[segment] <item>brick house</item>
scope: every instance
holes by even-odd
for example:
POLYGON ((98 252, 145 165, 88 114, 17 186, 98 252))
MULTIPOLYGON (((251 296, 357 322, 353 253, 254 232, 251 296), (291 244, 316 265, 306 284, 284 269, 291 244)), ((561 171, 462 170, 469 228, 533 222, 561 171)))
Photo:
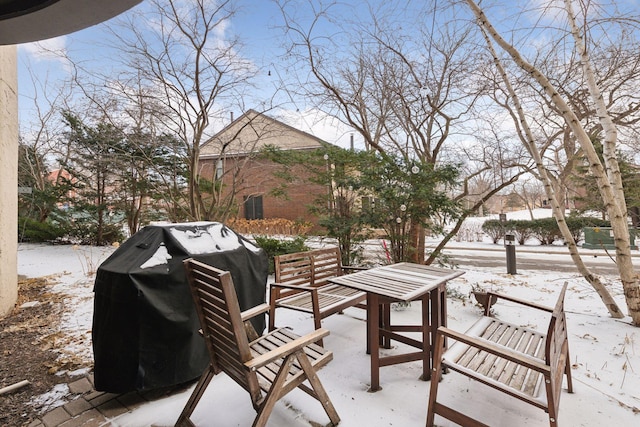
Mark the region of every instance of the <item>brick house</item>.
POLYGON ((274 146, 281 150, 315 151, 329 144, 325 141, 254 110, 249 110, 227 126, 200 147, 201 176, 211 179, 214 175, 222 180, 224 186, 223 194, 227 197, 234 197, 238 208, 238 218, 257 219, 283 218, 295 221, 300 220, 316 224, 318 219, 308 212, 307 206, 313 203, 319 194, 326 192, 327 188, 320 185, 308 183, 305 178, 310 175, 303 164, 294 167, 294 180, 286 183, 286 197, 273 195, 273 190, 279 188, 283 183, 283 179, 273 176, 280 166, 258 155, 261 149, 267 145, 274 146))

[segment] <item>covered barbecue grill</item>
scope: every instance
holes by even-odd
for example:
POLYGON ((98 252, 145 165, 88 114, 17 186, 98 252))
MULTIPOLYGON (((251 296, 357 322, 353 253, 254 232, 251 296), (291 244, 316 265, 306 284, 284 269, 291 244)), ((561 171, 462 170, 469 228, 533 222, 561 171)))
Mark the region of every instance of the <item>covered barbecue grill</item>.
MULTIPOLYGON (((268 266, 266 252, 222 224, 214 222, 198 222, 145 227, 129 239, 98 267, 94 290, 95 294, 93 324, 94 376, 96 390, 120 393, 136 390, 146 390, 179 384, 200 376, 209 361, 204 341, 198 332, 200 328, 182 263, 184 259, 191 257, 221 269, 231 271, 241 309, 245 310, 265 302, 265 294, 268 266)), ((261 332, 265 325, 264 315, 255 318, 252 323, 257 332, 261 332)))

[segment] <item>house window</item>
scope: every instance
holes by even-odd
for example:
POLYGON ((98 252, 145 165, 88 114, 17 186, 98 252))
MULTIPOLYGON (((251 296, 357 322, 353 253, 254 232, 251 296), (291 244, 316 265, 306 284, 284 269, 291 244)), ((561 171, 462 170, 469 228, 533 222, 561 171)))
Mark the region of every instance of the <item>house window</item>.
POLYGON ((375 199, 371 197, 366 196, 361 198, 361 209, 363 213, 372 213, 375 208, 375 199))
POLYGON ((263 208, 263 196, 244 196, 244 205, 245 219, 249 220, 256 219, 264 219, 263 208))
POLYGON ((224 175, 224 170, 223 163, 222 159, 218 159, 216 163, 215 179, 218 180, 222 179, 223 173, 224 175))

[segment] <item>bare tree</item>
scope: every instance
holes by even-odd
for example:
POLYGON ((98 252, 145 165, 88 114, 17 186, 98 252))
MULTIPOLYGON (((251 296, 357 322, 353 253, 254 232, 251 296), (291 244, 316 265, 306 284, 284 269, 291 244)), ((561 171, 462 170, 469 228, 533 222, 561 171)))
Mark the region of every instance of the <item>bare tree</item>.
POLYGON ((520 181, 512 186, 512 193, 517 199, 528 211, 532 220, 535 219, 533 212, 534 209, 538 207, 542 207, 542 200, 546 197, 544 189, 539 179, 531 177, 522 181, 520 181))
POLYGON ((73 87, 71 81, 63 81, 54 86, 48 79, 40 80, 28 65, 30 80, 22 82, 31 85, 32 96, 26 101, 23 96, 23 102, 31 107, 30 120, 21 121, 20 138, 21 147, 19 167, 20 185, 31 187, 31 193, 24 196, 21 201, 29 201, 27 209, 32 212, 21 212, 21 215, 28 215, 41 222, 45 221, 56 207, 57 203, 61 202, 69 189, 67 183, 63 182, 66 174, 59 172, 59 163, 63 163, 69 156, 69 146, 61 143, 60 136, 63 131, 63 126, 61 120, 61 113, 71 98, 73 87))
MULTIPOLYGON (((289 56, 304 70, 310 70, 313 84, 305 81, 302 94, 320 109, 339 118, 362 135, 367 147, 384 155, 399 155, 407 161, 417 159, 424 164, 461 163, 465 172, 460 193, 451 196, 461 200, 469 195, 469 182, 499 165, 502 173, 492 180, 495 187, 476 199, 426 261, 432 262, 440 250, 457 231, 466 216, 480 208, 491 195, 518 180, 521 162, 510 150, 496 143, 477 145, 482 148, 471 157, 460 155, 473 149, 461 147, 461 139, 469 137, 460 131, 460 124, 469 120, 472 108, 484 89, 482 83, 470 77, 468 62, 477 55, 466 42, 470 28, 452 24, 434 26, 436 12, 432 4, 421 4, 418 10, 402 10, 402 19, 394 22, 390 17, 401 8, 412 6, 389 4, 381 5, 368 4, 350 15, 358 15, 360 21, 347 20, 343 26, 336 25, 331 29, 336 32, 322 32, 319 28, 336 22, 331 15, 333 8, 345 7, 337 3, 308 2, 312 15, 308 20, 298 15, 301 10, 299 3, 283 0, 279 2, 285 23, 284 29, 290 40, 289 56), (428 27, 422 23, 427 20, 431 23, 428 27)), ((424 230, 416 224, 411 230, 417 262, 424 262, 424 230)))
MULTIPOLYGON (((578 27, 577 16, 570 1, 565 1, 562 11, 567 20, 569 33, 573 40, 573 48, 580 61, 580 70, 584 80, 579 87, 589 94, 588 100, 594 108, 599 125, 604 133, 605 156, 603 163, 599 158, 592 139, 576 112, 576 108, 562 95, 549 78, 540 68, 527 61, 521 51, 505 39, 488 20, 482 8, 472 0, 465 1, 473 12, 479 24, 487 36, 486 40, 491 47, 491 40, 502 48, 515 64, 537 83, 550 104, 554 106, 589 161, 591 172, 597 180, 600 192, 607 209, 614 233, 614 238, 616 245, 616 259, 626 298, 627 305, 634 324, 640 324, 640 288, 631 260, 627 213, 616 154, 617 136, 617 129, 601 91, 589 53, 589 47, 585 42, 584 36, 588 31, 588 19, 583 20, 584 27, 578 27)), ((536 161, 548 195, 551 201, 555 217, 561 229, 573 258, 581 272, 600 295, 612 316, 621 318, 622 314, 604 286, 584 267, 578 254, 576 246, 571 236, 564 235, 566 227, 563 213, 549 178, 545 176, 547 170, 541 158, 527 120, 508 76, 502 67, 501 73, 508 88, 508 93, 513 99, 517 115, 515 121, 521 124, 524 141, 536 161)), ((585 8, 580 11, 583 17, 590 16, 591 11, 585 8)), ((493 56, 499 68, 501 62, 493 49, 493 56)), ((610 22, 616 22, 615 16, 610 22)))
POLYGON ((210 190, 219 184, 209 182, 203 177, 200 162, 200 146, 211 137, 211 121, 227 116, 228 107, 242 103, 243 93, 256 70, 250 63, 239 56, 240 40, 225 33, 229 21, 236 13, 233 1, 198 0, 189 2, 174 0, 149 0, 147 9, 126 15, 128 19, 111 29, 126 60, 125 73, 136 77, 148 90, 145 95, 164 108, 156 110, 158 129, 177 136, 183 146, 186 166, 187 196, 186 217, 191 220, 212 219, 220 210, 215 204, 221 201, 211 195, 210 190))

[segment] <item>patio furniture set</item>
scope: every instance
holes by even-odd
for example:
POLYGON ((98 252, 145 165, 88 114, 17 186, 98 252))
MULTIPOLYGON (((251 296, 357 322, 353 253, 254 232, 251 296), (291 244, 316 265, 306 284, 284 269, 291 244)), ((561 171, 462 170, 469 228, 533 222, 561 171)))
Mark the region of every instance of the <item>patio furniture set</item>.
POLYGON ((446 283, 464 272, 411 263, 400 263, 343 274, 356 269, 342 267, 338 248, 302 252, 275 257, 276 281, 271 285, 269 302, 241 313, 230 273, 191 259, 183 261, 210 356, 210 363, 200 379, 176 424, 192 426, 190 416, 214 375, 223 371, 248 392, 257 414, 253 426, 265 426, 276 401, 297 387, 319 401, 333 425, 337 425, 340 419, 316 372, 333 359, 333 353, 323 347, 322 339, 330 334, 321 324, 322 319, 351 307, 365 308, 367 313, 366 350, 370 357, 371 380, 370 392, 381 390, 379 372, 381 367, 413 361, 422 361, 422 380, 431 380, 426 426, 434 426, 435 414, 464 426, 482 426, 486 425, 437 401, 438 388, 448 386, 442 373, 450 369, 547 411, 551 427, 556 425, 561 386, 566 375, 568 391, 572 393, 572 387, 564 307, 565 283, 555 308, 548 308, 496 293, 498 298, 549 312, 551 316, 546 334, 508 323, 490 316, 489 308, 467 332, 460 333, 447 328, 446 283), (276 328, 276 310, 283 308, 306 312, 313 316, 315 331, 300 337, 287 328, 276 328), (394 325, 391 321, 391 303, 421 301, 421 322, 417 325, 394 325), (248 338, 245 323, 250 317, 269 311, 269 332, 264 336, 248 338), (380 355, 380 348, 390 348, 393 339, 417 350, 402 354, 380 355), (406 333, 419 333, 419 338, 409 337, 406 333))

